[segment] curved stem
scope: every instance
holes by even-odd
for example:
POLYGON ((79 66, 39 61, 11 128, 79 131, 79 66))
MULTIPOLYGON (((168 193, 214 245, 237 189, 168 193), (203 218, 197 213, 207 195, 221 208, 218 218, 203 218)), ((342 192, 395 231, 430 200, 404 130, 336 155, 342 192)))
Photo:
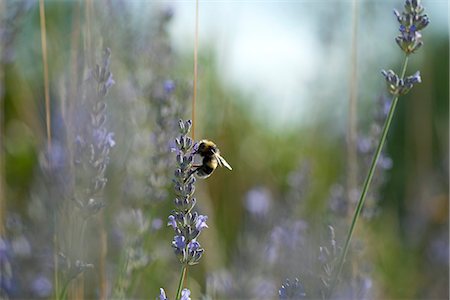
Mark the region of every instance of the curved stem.
MULTIPOLYGON (((369 171, 365 180, 360 198, 357 204, 347 236, 344 246, 343 250, 339 258, 337 271, 335 273, 333 277, 332 283, 328 292, 328 299, 332 294, 333 290, 337 284, 338 278, 342 270, 349 247, 351 240, 352 236, 354 232, 357 220, 360 214, 365 201, 368 190, 371 183, 376 166, 383 147, 386 141, 387 134, 389 130, 394 114, 398 100, 398 95, 395 95, 392 101, 390 109, 385 123, 382 132, 380 141, 377 147, 369 169, 369 171)), ((408 57, 406 55, 402 70, 401 77, 403 79, 405 75, 408 62, 408 57)))
POLYGON ((183 264, 182 266, 179 283, 178 286, 177 292, 175 300, 179 300, 181 297, 181 293, 183 288, 185 276, 187 271, 187 264, 183 264))
POLYGON ((59 297, 60 300, 62 300, 66 299, 67 294, 67 290, 70 283, 70 281, 69 281, 65 283, 59 297))

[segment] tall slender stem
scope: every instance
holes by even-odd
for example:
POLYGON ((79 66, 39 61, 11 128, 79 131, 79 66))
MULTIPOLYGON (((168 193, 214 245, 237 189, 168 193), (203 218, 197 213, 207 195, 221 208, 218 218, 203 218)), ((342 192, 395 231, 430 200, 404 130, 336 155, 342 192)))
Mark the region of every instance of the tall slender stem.
POLYGON ((86 47, 88 67, 93 67, 94 63, 94 57, 92 41, 92 33, 91 31, 92 27, 93 5, 92 0, 85 0, 85 6, 86 30, 86 47))
POLYGON ((191 131, 192 135, 192 139, 195 140, 195 113, 196 107, 197 91, 198 69, 198 26, 199 4, 199 0, 196 0, 196 4, 195 25, 195 31, 194 52, 194 73, 193 90, 192 111, 192 127, 191 131))
MULTIPOLYGON (((357 220, 360 214, 365 201, 368 190, 371 183, 376 166, 383 147, 385 143, 386 139, 394 114, 399 97, 397 95, 393 97, 391 106, 385 123, 382 132, 380 141, 377 147, 369 169, 369 171, 365 180, 360 198, 357 204, 348 233, 344 246, 343 250, 339 258, 337 271, 335 273, 333 277, 332 283, 328 292, 328 299, 332 294, 333 290, 337 284, 338 278, 342 270, 349 247, 351 240, 352 236, 354 232, 357 220)), ((405 75, 408 62, 408 57, 406 55, 402 70, 401 77, 403 79, 405 75)))
MULTIPOLYGON (((48 158, 50 166, 52 165, 51 144, 52 144, 51 127, 50 97, 49 92, 49 73, 48 69, 47 46, 46 24, 45 9, 44 0, 40 0, 39 3, 40 25, 41 38, 42 60, 43 64, 44 86, 45 109, 46 121, 47 147, 48 158)), ((55 293, 58 293, 59 286, 58 277, 58 243, 56 229, 56 211, 53 219, 54 223, 53 249, 54 277, 54 281, 55 293)))
MULTIPOLYGON (((5 121, 5 82, 4 74, 5 62, 3 58, 5 50, 6 49, 2 48, 2 54, 0 57, 0 238, 4 238, 6 233, 5 230, 6 203, 5 190, 6 185, 5 178, 5 161, 4 157, 5 141, 4 131, 5 121)), ((0 11, 6 12, 6 4, 3 0, 0 3, 0 11)))
POLYGON ((57 214, 56 209, 53 213, 53 225, 54 223, 53 242, 54 247, 53 251, 54 251, 53 255, 54 273, 53 272, 54 280, 54 292, 55 298, 58 294, 59 288, 59 284, 58 263, 58 242, 57 229, 56 231, 57 225, 57 214))
POLYGON ((104 213, 102 210, 99 214, 99 220, 100 234, 100 254, 99 271, 100 291, 100 295, 99 299, 107 299, 107 288, 108 288, 106 272, 106 258, 108 249, 107 244, 107 234, 105 228, 105 220, 104 213))
POLYGON ((178 286, 175 300, 179 300, 181 297, 181 293, 183 288, 185 277, 187 270, 187 264, 183 264, 182 267, 180 275, 180 278, 178 286))
POLYGON ((358 18, 358 0, 353 0, 353 9, 352 42, 351 63, 350 86, 350 94, 348 112, 347 143, 347 196, 348 200, 347 205, 347 215, 349 219, 351 215, 351 209, 356 202, 355 192, 357 185, 357 180, 358 170, 356 145, 357 135, 357 99, 358 89, 357 66, 357 40, 358 18))
MULTIPOLYGON (((47 55, 46 25, 45 12, 44 0, 40 0, 39 4, 40 10, 40 16, 41 36, 42 58, 43 62, 44 82, 45 103, 46 121, 47 143, 48 153, 50 153, 51 143, 51 128, 50 107, 49 84, 48 64, 47 55)), ((48 159, 51 159, 50 155, 48 159)))

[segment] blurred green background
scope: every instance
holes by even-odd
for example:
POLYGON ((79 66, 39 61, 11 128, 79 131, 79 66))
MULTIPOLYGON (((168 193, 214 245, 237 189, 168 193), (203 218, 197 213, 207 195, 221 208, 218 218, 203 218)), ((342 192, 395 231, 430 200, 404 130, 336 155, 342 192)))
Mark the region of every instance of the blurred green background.
MULTIPOLYGON (((297 219, 306 221, 314 234, 329 224, 337 225, 337 245, 342 245, 349 218, 336 216, 328 208, 333 185, 345 186, 349 165, 346 140, 350 89, 357 87, 357 131, 359 136, 368 135, 380 97, 386 97, 384 78, 380 74, 381 69, 400 71, 403 56, 394 39, 397 34, 397 23, 391 9, 402 9, 402 1, 360 1, 357 22, 357 82, 351 82, 352 54, 352 6, 350 1, 300 1, 226 2, 200 1, 199 20, 199 83, 195 125, 197 138, 207 138, 216 142, 234 170, 218 169, 211 178, 197 183, 198 208, 209 216, 209 229, 199 238, 207 252, 201 263, 189 271, 189 285, 196 294, 207 293, 209 274, 236 266, 251 236, 260 241, 256 249, 265 249, 265 237, 274 225, 283 220, 297 219), (269 210, 263 215, 254 216, 248 205, 249 191, 265 190, 269 210), (289 178, 307 163, 307 183, 295 192, 289 178)), ((407 74, 420 70, 423 80, 406 96, 400 99, 385 149, 393 164, 391 169, 377 175, 382 177, 374 195, 377 211, 373 218, 359 220, 356 238, 361 239, 373 282, 373 297, 379 299, 448 299, 448 214, 449 60, 448 2, 435 0, 422 2, 432 22, 423 32, 424 47, 411 56, 407 74)), ((112 50, 111 68, 116 83, 108 96, 109 126, 115 133, 116 146, 112 149, 105 194, 107 224, 114 224, 114 214, 128 201, 123 191, 125 179, 143 183, 152 170, 143 170, 136 176, 129 169, 134 154, 149 162, 153 150, 143 150, 129 141, 137 128, 152 132, 154 105, 150 98, 153 82, 161 78, 174 80, 180 105, 184 107, 183 119, 190 118, 192 90, 195 2, 118 1, 94 0, 92 39, 97 55, 104 46, 112 50), (144 116, 136 114, 143 102, 145 109, 144 116), (158 45, 169 45, 166 51, 158 45)), ((44 187, 39 162, 46 144, 43 72, 38 5, 36 1, 27 1, 20 14, 10 19, 19 1, 1 1, 2 30, 1 101, 2 200, 5 204, 4 215, 16 214, 22 217, 26 233, 33 209, 30 205, 44 187)), ((45 1, 50 79, 50 92, 53 122, 52 132, 57 137, 63 130, 60 112, 69 99, 69 88, 74 76, 82 80, 86 77, 72 61, 86 50, 85 1, 45 1)), ((153 298, 161 285, 173 292, 177 281, 179 268, 170 248, 172 232, 163 226, 144 241, 151 256, 150 264, 134 275, 138 278, 129 296, 153 298)), ((165 224, 173 202, 169 199, 154 204, 143 201, 146 215, 165 224)), ((368 168, 368 162, 358 155, 357 183, 361 186, 368 168)), ((120 249, 111 249, 109 258, 113 267, 120 249)), ((277 274, 273 276, 280 282, 293 274, 277 274)), ((144 131, 142 139, 150 142, 144 131)))

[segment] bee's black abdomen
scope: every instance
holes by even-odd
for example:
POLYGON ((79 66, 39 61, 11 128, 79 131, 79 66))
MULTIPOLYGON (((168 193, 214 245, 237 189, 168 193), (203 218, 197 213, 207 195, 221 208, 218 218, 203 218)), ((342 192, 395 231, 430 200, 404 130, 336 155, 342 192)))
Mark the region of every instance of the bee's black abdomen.
POLYGON ((202 165, 197 171, 197 176, 201 178, 205 178, 211 175, 214 170, 215 169, 207 165, 202 165))

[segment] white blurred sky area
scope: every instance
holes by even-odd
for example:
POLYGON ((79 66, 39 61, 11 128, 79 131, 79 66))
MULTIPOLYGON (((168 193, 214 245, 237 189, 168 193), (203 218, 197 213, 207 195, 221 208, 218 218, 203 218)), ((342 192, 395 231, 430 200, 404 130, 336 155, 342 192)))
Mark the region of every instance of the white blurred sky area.
MULTIPOLYGON (((325 0, 293 1, 200 1, 199 16, 199 52, 208 47, 214 49, 218 70, 226 86, 240 90, 251 101, 255 112, 263 118, 275 116, 274 124, 284 126, 293 123, 313 123, 324 109, 330 111, 345 125, 349 86, 349 74, 351 57, 352 1, 325 0)), ((394 8, 402 11, 404 1, 372 1, 361 1, 359 6, 358 49, 359 53, 358 62, 360 97, 365 98, 364 85, 381 88, 384 83, 379 71, 383 68, 388 68, 402 59, 401 51, 395 46, 394 38, 398 32, 398 24, 392 12, 394 8)), ((171 1, 163 3, 174 8, 174 17, 171 28, 171 34, 175 49, 180 52, 187 51, 191 52, 193 48, 195 23, 195 1, 171 1)), ((424 32, 425 43, 430 31, 441 31, 443 35, 448 35, 448 4, 446 0, 422 1, 431 20, 431 24, 424 32)), ((367 93, 374 93, 373 89, 367 93)))

